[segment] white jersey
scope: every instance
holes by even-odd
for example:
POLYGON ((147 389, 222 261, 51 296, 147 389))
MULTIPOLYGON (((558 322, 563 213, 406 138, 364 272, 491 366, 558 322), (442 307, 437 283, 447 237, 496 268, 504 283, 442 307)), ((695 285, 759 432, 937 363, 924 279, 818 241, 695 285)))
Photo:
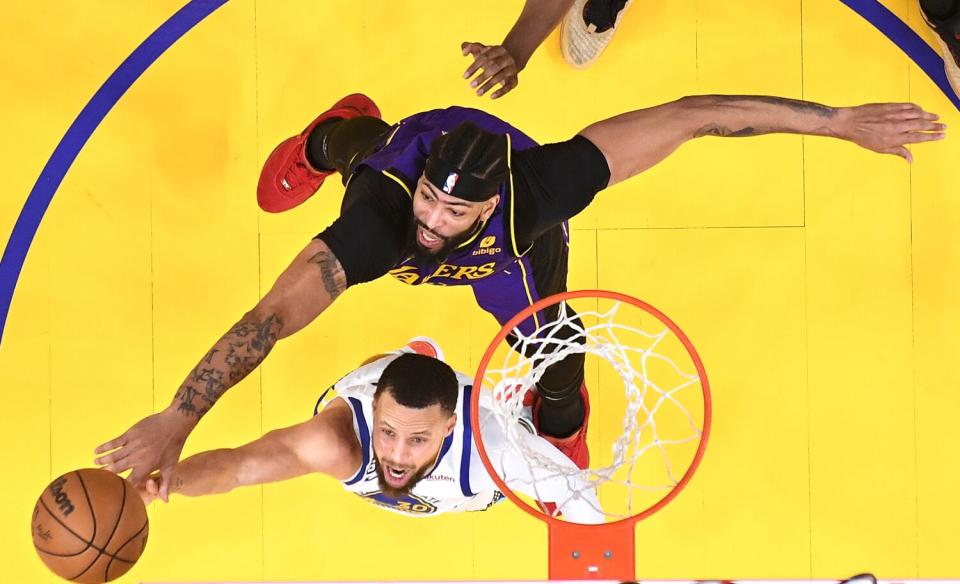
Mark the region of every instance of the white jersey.
MULTIPOLYGON (((344 399, 352 409, 354 430, 361 446, 362 462, 356 473, 342 483, 345 489, 392 511, 415 516, 428 516, 451 511, 480 511, 505 498, 487 472, 472 439, 471 414, 472 379, 457 372, 460 391, 456 408, 457 421, 452 433, 443 440, 437 461, 403 500, 395 500, 381 493, 376 470, 371 435, 373 416, 373 398, 377 382, 387 366, 398 354, 389 355, 357 369, 340 380, 331 388, 335 394, 322 396, 318 409, 334 398, 344 399)), ((604 521, 595 496, 591 490, 591 495, 560 508, 567 519, 583 523, 596 523, 604 521)), ((495 422, 483 427, 484 444, 489 453, 500 450, 506 441, 502 431, 495 422)), ((555 459, 573 466, 567 458, 542 438, 531 435, 530 440, 541 443, 537 448, 555 459)), ((518 460, 518 464, 508 464, 512 476, 527 466, 518 460)), ((550 484, 544 487, 538 482, 538 491, 541 497, 551 492, 550 484)), ((568 498, 559 492, 555 500, 562 501, 568 498)), ((486 409, 481 404, 481 414, 486 409)))

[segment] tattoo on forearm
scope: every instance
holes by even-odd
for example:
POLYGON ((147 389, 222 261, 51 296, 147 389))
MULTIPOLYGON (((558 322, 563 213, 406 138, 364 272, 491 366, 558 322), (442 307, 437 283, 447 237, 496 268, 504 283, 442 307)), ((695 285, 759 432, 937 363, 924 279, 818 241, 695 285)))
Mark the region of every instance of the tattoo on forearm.
MULTIPOLYGON (((710 123, 699 128, 694 135, 696 137, 711 136, 730 137, 747 137, 756 136, 774 133, 798 133, 795 129, 783 127, 754 127, 748 126, 735 130, 716 123, 710 123)), ((818 128, 803 132, 815 135, 834 135, 833 131, 827 126, 820 126, 818 128)))
POLYGON ((727 127, 715 123, 711 123, 702 127, 695 132, 695 137, 710 136, 733 137, 744 137, 753 136, 764 133, 774 132, 778 130, 770 130, 766 132, 759 131, 752 127, 746 127, 734 131, 727 127))
POLYGON ((784 106, 790 108, 793 112, 813 114, 825 118, 831 118, 835 116, 837 112, 836 108, 829 107, 818 103, 771 96, 720 95, 709 96, 720 103, 733 102, 737 101, 744 102, 758 102, 784 106))
POLYGON ((332 300, 336 299, 346 288, 346 278, 342 267, 339 262, 333 254, 327 251, 321 251, 312 256, 308 261, 320 267, 324 287, 332 300))
POLYGON ((274 346, 283 324, 274 313, 260 322, 242 321, 238 323, 222 337, 216 348, 212 349, 190 374, 177 393, 175 399, 179 402, 177 408, 180 413, 188 417, 202 417, 227 390, 245 377, 259 365, 274 346))
MULTIPOLYGON (((788 108, 791 112, 808 115, 825 121, 816 128, 809 128, 809 119, 799 126, 784 123, 775 125, 758 125, 755 121, 752 125, 739 128, 729 126, 724 123, 713 121, 704 125, 694 132, 694 136, 748 137, 774 133, 798 133, 824 135, 834 135, 827 121, 838 113, 836 109, 816 103, 771 96, 714 95, 702 98, 715 105, 746 108, 760 104, 770 104, 788 108)), ((776 119, 774 115, 765 117, 776 119)))

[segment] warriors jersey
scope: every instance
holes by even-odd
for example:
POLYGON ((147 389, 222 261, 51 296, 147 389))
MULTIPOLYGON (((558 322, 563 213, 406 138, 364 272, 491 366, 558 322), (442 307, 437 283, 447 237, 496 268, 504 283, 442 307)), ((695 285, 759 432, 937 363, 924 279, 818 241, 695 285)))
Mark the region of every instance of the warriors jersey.
MULTIPOLYGON (((342 482, 345 489, 356 494, 381 507, 407 515, 428 516, 451 511, 478 511, 486 509, 504 498, 487 472, 475 447, 470 412, 472 391, 472 380, 458 373, 460 392, 456 408, 457 421, 452 433, 443 440, 436 460, 423 477, 403 500, 392 499, 381 492, 377 475, 372 441, 373 421, 373 400, 376 384, 385 368, 400 353, 397 352, 361 367, 341 379, 321 399, 318 410, 332 399, 344 399, 352 410, 354 431, 361 448, 362 461, 355 474, 342 482)), ((594 496, 581 499, 565 507, 561 507, 568 519, 581 522, 598 522, 603 520, 594 496)), ((489 454, 501 450, 505 441, 502 431, 495 422, 483 426, 484 443, 489 454)), ((531 436, 560 460, 571 463, 544 440, 531 436)), ((538 490, 541 497, 550 492, 550 485, 538 490)), ((564 493, 559 493, 555 500, 566 500, 564 493)))

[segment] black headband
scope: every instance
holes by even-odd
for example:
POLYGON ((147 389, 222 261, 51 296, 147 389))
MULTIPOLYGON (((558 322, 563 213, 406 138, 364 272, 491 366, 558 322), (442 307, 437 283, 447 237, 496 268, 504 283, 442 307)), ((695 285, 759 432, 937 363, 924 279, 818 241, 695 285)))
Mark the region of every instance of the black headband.
POLYGON ((445 193, 458 198, 473 202, 483 202, 494 196, 507 175, 505 172, 483 179, 472 176, 454 165, 436 157, 428 157, 426 164, 424 174, 428 181, 445 193))
MULTIPOLYGON (((429 156, 423 174, 432 184, 442 191, 457 198, 476 203, 481 203, 495 195, 510 171, 505 167, 503 171, 486 178, 479 178, 475 177, 437 156, 429 156)), ((506 135, 504 147, 509 151, 510 145, 510 136, 506 135)))

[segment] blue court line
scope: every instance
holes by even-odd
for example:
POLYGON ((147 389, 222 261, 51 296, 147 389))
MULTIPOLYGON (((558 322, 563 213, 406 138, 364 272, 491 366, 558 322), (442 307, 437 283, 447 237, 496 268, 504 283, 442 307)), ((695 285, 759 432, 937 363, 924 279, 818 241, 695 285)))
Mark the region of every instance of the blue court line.
POLYGON ((911 28, 877 0, 842 0, 840 1, 861 16, 886 36, 917 64, 926 74, 942 91, 955 106, 960 110, 960 100, 950 85, 945 72, 943 59, 911 28))
POLYGON ((43 217, 62 180, 89 138, 112 108, 145 70, 171 46, 197 24, 228 0, 192 0, 159 27, 129 55, 98 90, 76 118, 63 137, 40 174, 21 211, 0 261, 0 343, 2 341, 11 300, 28 251, 43 217))
MULTIPOLYGON (((3 338, 11 300, 28 251, 43 217, 64 177, 85 144, 107 114, 131 86, 153 62, 186 33, 229 0, 191 0, 150 35, 116 70, 100 88, 71 125, 42 170, 21 211, 0 261, 0 344, 3 338)), ((960 100, 950 87, 945 74, 941 58, 908 26, 876 0, 841 0, 884 34, 899 47, 925 72, 960 110, 960 100)))

